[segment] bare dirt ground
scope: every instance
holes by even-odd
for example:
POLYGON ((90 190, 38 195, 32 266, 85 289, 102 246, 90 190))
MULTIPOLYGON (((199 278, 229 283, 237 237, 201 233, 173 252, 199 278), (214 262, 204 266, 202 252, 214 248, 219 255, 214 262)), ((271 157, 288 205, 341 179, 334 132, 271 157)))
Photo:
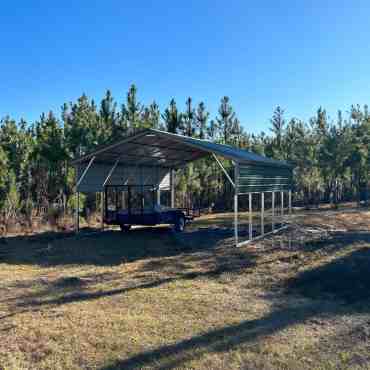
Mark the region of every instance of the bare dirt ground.
POLYGON ((297 213, 289 231, 238 249, 232 246, 231 231, 226 228, 232 222, 232 214, 202 217, 181 236, 164 227, 135 229, 125 234, 112 230, 93 235, 65 238, 66 234, 49 232, 31 236, 12 236, 0 241, 0 368, 15 369, 222 369, 370 369, 370 212, 347 207, 336 211, 328 209, 297 213))

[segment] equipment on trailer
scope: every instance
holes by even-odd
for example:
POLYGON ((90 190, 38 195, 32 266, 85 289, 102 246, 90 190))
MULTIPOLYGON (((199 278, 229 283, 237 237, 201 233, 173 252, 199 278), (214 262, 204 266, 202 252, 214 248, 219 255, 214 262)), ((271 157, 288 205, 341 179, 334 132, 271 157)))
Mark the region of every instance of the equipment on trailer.
POLYGON ((119 225, 122 231, 128 231, 132 225, 148 225, 152 226, 162 224, 169 224, 174 225, 174 229, 179 232, 183 231, 187 222, 191 221, 195 216, 195 212, 183 209, 166 207, 159 205, 156 201, 157 188, 153 185, 107 185, 104 187, 105 197, 105 203, 104 222, 111 225, 119 225))

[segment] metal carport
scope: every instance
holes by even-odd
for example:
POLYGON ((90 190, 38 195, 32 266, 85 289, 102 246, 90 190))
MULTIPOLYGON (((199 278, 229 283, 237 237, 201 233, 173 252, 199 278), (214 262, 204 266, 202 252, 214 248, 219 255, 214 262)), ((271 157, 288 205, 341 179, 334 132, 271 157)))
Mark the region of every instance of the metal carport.
MULTIPOLYGON (((252 222, 252 196, 256 193, 262 194, 262 201, 266 192, 271 192, 274 200, 276 191, 280 193, 283 203, 283 192, 289 192, 289 213, 291 209, 292 166, 286 162, 272 159, 244 150, 230 146, 153 129, 147 129, 130 136, 126 137, 116 142, 99 148, 72 161, 77 171, 76 193, 87 191, 96 192, 103 191, 105 185, 126 183, 133 181, 143 185, 149 181, 158 186, 158 192, 167 185, 171 191, 171 207, 174 207, 175 200, 174 185, 174 170, 184 167, 189 163, 201 158, 212 155, 222 170, 234 189, 234 227, 235 245, 239 246, 253 240, 252 222), (245 195, 249 195, 249 240, 240 243, 238 236, 238 198, 245 195), (234 167, 234 174, 233 179, 228 173, 219 160, 218 156, 231 160, 234 167)), ((79 226, 78 206, 77 205, 76 220, 76 230, 79 226)), ((264 200, 261 211, 263 224, 264 200)), ((262 236, 266 235, 262 226, 261 230, 262 236)), ((272 232, 279 231, 273 227, 272 232)))

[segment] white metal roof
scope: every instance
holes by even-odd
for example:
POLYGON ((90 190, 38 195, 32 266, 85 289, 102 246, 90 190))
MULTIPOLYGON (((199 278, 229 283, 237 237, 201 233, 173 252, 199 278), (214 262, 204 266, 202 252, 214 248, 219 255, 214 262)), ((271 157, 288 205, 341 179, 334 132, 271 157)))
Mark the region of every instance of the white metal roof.
POLYGON ((119 157, 120 164, 134 165, 139 166, 158 166, 168 168, 176 168, 184 166, 188 163, 213 153, 220 156, 242 164, 251 164, 263 166, 267 166, 291 168, 292 166, 284 161, 280 161, 269 158, 244 150, 227 145, 219 144, 206 140, 198 139, 153 129, 147 129, 136 134, 122 139, 115 143, 103 146, 92 152, 78 158, 72 161, 72 165, 77 165, 87 161, 91 158, 95 156, 95 163, 114 164, 119 157))

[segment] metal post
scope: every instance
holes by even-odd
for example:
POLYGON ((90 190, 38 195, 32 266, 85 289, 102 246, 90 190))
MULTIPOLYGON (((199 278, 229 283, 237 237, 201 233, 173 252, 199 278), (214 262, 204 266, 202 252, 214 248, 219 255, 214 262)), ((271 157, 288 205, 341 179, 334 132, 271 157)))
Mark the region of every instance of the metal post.
POLYGON ((104 189, 104 213, 105 211, 104 215, 106 215, 108 210, 108 192, 106 186, 104 189))
POLYGON ((76 182, 76 187, 75 185, 76 191, 76 208, 75 213, 76 211, 75 218, 75 230, 77 234, 79 231, 79 190, 78 192, 79 187, 86 175, 88 171, 92 165, 95 159, 95 156, 93 156, 90 160, 83 172, 79 178, 76 182))
POLYGON ((235 162, 234 167, 234 228, 235 246, 238 247, 238 196, 239 188, 238 190, 239 178, 239 164, 235 162))
POLYGON ((290 189, 288 194, 289 198, 288 200, 289 202, 289 214, 291 217, 292 211, 292 193, 290 189))
POLYGON ((173 169, 171 169, 170 174, 170 179, 171 197, 171 208, 174 208, 175 206, 175 173, 173 169))
POLYGON ((104 191, 102 191, 101 194, 101 229, 104 230, 104 214, 105 216, 104 207, 104 191))
POLYGON ((76 213, 75 218, 76 216, 76 222, 75 226, 76 230, 75 230, 77 234, 79 231, 79 193, 77 190, 76 197, 76 213))
POLYGON ((285 192, 281 191, 281 222, 283 221, 284 211, 284 193, 285 192))
POLYGON ((126 205, 125 192, 124 188, 122 188, 122 194, 121 199, 122 205, 122 209, 125 209, 126 205))
POLYGON ((253 235, 252 212, 252 193, 249 193, 249 240, 251 241, 253 239, 253 235))
POLYGON ((161 190, 158 184, 157 193, 157 205, 160 205, 161 203, 161 190))
POLYGON ((264 233, 264 215, 265 201, 264 192, 262 192, 261 195, 261 234, 263 237, 264 233))
POLYGON ((273 190, 272 195, 272 231, 276 230, 275 229, 275 193, 273 190))

